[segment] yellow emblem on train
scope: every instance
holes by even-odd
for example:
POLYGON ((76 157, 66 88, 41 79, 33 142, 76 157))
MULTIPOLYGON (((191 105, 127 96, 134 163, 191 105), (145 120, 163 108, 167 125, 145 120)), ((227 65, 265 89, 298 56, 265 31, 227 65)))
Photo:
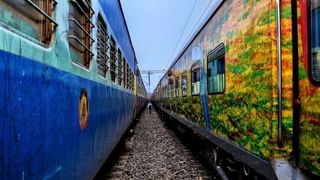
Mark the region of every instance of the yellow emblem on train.
POLYGON ((84 130, 87 126, 89 114, 89 105, 87 91, 83 89, 81 92, 79 104, 79 122, 81 130, 84 130))

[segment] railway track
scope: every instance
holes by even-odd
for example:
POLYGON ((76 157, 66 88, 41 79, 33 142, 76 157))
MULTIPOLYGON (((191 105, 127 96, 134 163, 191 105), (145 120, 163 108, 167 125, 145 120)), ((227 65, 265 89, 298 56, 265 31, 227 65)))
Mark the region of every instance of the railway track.
POLYGON ((150 115, 145 111, 142 115, 139 121, 122 143, 121 148, 118 147, 118 154, 113 163, 103 171, 100 171, 100 175, 99 179, 101 179, 101 174, 105 175, 103 179, 200 179, 216 179, 215 177, 195 154, 188 148, 186 144, 177 137, 174 132, 167 128, 164 122, 160 120, 159 116, 155 111, 150 115))

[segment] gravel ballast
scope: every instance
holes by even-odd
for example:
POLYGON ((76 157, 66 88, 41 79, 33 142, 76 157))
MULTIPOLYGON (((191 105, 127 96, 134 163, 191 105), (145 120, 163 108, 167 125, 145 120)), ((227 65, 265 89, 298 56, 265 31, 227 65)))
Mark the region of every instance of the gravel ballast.
POLYGON ((184 144, 179 140, 171 130, 167 129, 163 121, 162 122, 154 110, 151 114, 146 110, 142 115, 134 129, 133 134, 125 143, 125 152, 120 157, 118 162, 109 170, 112 172, 108 179, 212 179, 212 178, 209 172, 184 144))

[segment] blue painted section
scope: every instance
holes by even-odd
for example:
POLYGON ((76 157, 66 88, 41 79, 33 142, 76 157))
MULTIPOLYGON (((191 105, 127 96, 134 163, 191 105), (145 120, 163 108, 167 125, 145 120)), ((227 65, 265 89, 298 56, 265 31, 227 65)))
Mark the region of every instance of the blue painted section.
POLYGON ((201 64, 200 71, 200 92, 201 102, 203 110, 206 129, 209 130, 211 129, 211 124, 209 111, 208 102, 207 82, 207 79, 205 71, 205 62, 203 53, 201 49, 202 48, 195 46, 192 50, 192 57, 194 61, 200 61, 200 66, 201 64))
POLYGON ((110 25, 115 34, 117 40, 120 45, 125 52, 124 54, 128 57, 126 57, 128 63, 131 67, 133 70, 134 66, 135 54, 133 49, 128 31, 126 25, 125 19, 121 9, 119 0, 100 0, 100 3, 102 7, 110 25))
POLYGON ((207 83, 207 79, 206 77, 204 65, 204 61, 203 60, 201 64, 200 85, 200 94, 201 100, 204 116, 206 128, 208 130, 212 129, 211 128, 210 117, 208 103, 207 83))
POLYGON ((96 82, 85 79, 70 73, 64 72, 41 63, 2 51, 0 51, 0 133, 0 179, 92 179, 131 122, 133 113, 133 95, 96 82), (82 87, 87 90, 89 99, 89 117, 87 129, 80 130, 78 116, 79 98, 82 87))

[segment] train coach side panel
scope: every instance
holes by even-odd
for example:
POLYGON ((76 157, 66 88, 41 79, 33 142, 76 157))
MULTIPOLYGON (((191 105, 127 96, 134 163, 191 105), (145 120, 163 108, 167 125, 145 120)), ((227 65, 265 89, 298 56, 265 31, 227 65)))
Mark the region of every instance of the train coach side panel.
MULTIPOLYGON (((189 92, 191 88, 191 67, 197 62, 192 56, 194 48, 201 48, 205 68, 208 60, 207 57, 211 50, 223 43, 225 50, 225 66, 226 88, 224 92, 220 94, 209 94, 209 100, 208 104, 211 123, 210 124, 212 133, 216 134, 225 139, 238 144, 245 149, 265 159, 282 158, 288 159, 292 150, 291 144, 292 132, 292 59, 291 51, 292 47, 291 26, 291 0, 283 0, 281 5, 282 45, 282 67, 283 71, 282 76, 283 81, 282 86, 282 113, 284 140, 284 146, 278 149, 278 119, 277 115, 278 111, 277 47, 276 10, 276 6, 275 1, 259 1, 225 0, 217 11, 189 46, 177 62, 171 69, 173 76, 181 76, 183 72, 187 71, 188 91, 189 92)), ((205 123, 201 101, 199 96, 192 96, 188 93, 188 97, 177 97, 163 98, 162 103, 168 108, 183 115, 193 121, 201 127, 205 127, 205 123)), ((168 82, 160 82, 165 86, 168 82)), ((168 81, 165 77, 162 81, 168 81)), ((206 83, 207 80, 201 83, 206 83)))
POLYGON ((103 0, 99 0, 100 3, 113 31, 114 31, 115 35, 124 51, 129 65, 133 68, 134 67, 135 59, 135 54, 130 41, 129 32, 127 31, 126 24, 123 14, 121 12, 121 8, 120 1, 118 0, 107 0, 109 1, 103 0))
POLYGON ((2 89, 0 95, 0 179, 91 179, 110 153, 132 120, 133 95, 93 81, 62 71, 23 57, 0 51, 0 80, 2 89), (88 109, 81 105, 80 95, 82 90, 86 90, 88 109), (87 113, 88 117, 87 121, 81 125, 80 116, 87 113))
POLYGON ((310 12, 307 12, 307 2, 310 7, 310 1, 298 0, 298 12, 301 12, 298 16, 299 54, 299 91, 301 107, 300 112, 300 139, 299 143, 300 157, 299 165, 303 168, 312 172, 315 174, 320 175, 320 145, 319 147, 320 139, 320 92, 319 83, 311 83, 312 78, 313 79, 311 71, 315 73, 319 72, 319 70, 315 64, 313 68, 310 67, 312 62, 310 58, 312 57, 314 62, 316 63, 320 61, 319 44, 319 30, 320 10, 319 1, 312 1, 319 6, 310 12), (306 17, 308 13, 313 16, 313 23, 318 23, 313 25, 313 29, 307 30, 308 25, 306 17), (310 33, 313 33, 313 39, 309 39, 310 33), (311 41, 308 45, 309 40, 316 42, 311 46, 311 41), (309 56, 309 50, 313 52, 312 56, 309 56))

